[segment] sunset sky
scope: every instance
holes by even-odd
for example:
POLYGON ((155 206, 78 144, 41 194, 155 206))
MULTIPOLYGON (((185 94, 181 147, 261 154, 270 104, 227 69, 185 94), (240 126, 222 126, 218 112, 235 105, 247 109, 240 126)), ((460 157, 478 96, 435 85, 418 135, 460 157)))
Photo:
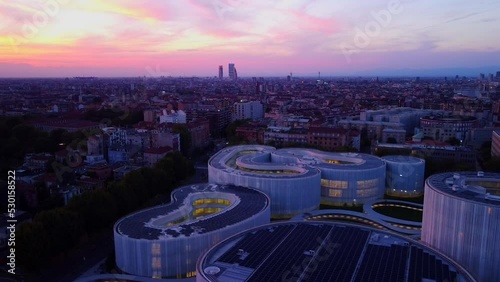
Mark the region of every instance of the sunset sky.
POLYGON ((235 63, 239 76, 285 75, 291 72, 298 75, 313 75, 320 71, 324 75, 351 74, 367 71, 412 69, 500 67, 500 0, 463 1, 459 0, 354 1, 350 0, 282 0, 278 1, 258 0, 249 1, 235 0, 56 0, 15 0, 0 2, 0 77, 85 76, 154 76, 161 75, 184 76, 216 76, 219 65, 223 65, 227 77, 227 63, 235 63))

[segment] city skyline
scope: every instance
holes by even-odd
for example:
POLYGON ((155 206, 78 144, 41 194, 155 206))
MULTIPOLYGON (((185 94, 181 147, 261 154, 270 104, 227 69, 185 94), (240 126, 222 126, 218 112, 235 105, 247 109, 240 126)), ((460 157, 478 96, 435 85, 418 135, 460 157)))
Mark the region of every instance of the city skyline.
POLYGON ((0 4, 3 21, 0 25, 0 77, 53 77, 86 76, 114 77, 129 76, 216 76, 213 68, 226 62, 233 62, 240 67, 239 76, 285 76, 291 72, 299 76, 313 76, 319 72, 324 76, 361 75, 399 75, 403 69, 406 75, 467 75, 497 71, 499 66, 492 63, 500 61, 500 39, 491 36, 500 18, 495 12, 499 3, 490 0, 477 3, 449 1, 438 6, 429 1, 373 1, 368 4, 339 1, 333 5, 326 1, 280 1, 276 2, 254 1, 250 4, 239 0, 189 1, 181 3, 160 3, 152 1, 137 3, 133 1, 109 1, 105 3, 94 1, 72 1, 53 0, 40 3, 21 1, 0 4))

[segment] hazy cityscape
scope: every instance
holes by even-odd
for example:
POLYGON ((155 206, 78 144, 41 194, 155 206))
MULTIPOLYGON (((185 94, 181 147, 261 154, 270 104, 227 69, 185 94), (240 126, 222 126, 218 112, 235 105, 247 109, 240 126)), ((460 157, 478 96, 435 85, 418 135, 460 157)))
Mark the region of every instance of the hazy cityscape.
POLYGON ((22 0, 0 5, 0 91, 0 148, 1 188, 0 281, 368 281, 500 281, 500 69, 500 43, 492 27, 500 20, 496 1, 483 1, 479 4, 448 2, 439 7, 429 1, 377 1, 363 5, 346 1, 285 1, 244 3, 238 0, 192 1, 173 3, 120 1, 98 2, 48 0, 36 4, 22 0))

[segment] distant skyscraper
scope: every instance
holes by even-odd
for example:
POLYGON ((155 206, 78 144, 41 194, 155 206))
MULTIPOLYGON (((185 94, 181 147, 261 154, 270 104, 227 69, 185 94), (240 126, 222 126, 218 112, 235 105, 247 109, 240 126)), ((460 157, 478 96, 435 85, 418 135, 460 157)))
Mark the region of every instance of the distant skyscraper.
POLYGON ((219 66, 218 75, 219 79, 221 79, 222 81, 223 77, 223 66, 221 65, 219 66))
POLYGON ((500 78, 500 71, 497 71, 496 73, 496 77, 497 79, 500 78))
POLYGON ((234 63, 229 63, 229 67, 228 70, 229 74, 229 78, 232 80, 237 80, 237 71, 235 67, 234 63))

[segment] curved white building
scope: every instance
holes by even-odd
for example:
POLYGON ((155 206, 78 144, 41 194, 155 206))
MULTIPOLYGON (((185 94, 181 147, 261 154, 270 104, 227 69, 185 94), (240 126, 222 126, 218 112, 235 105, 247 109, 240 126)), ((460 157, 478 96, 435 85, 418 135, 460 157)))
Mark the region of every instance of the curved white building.
POLYGON ((422 195, 424 191, 425 160, 411 156, 393 155, 381 157, 386 163, 387 167, 386 176, 386 194, 399 197, 417 197, 422 195))
POLYGON ((318 188, 321 180, 321 175, 319 170, 311 166, 294 163, 273 162, 274 147, 254 145, 229 147, 221 150, 210 159, 208 163, 208 174, 210 183, 225 184, 254 188, 264 192, 271 198, 271 216, 274 218, 287 218, 298 214, 319 208, 320 198, 320 192, 318 188))
POLYGON ((383 197, 385 190, 386 163, 378 157, 366 154, 352 153, 340 153, 326 152, 312 149, 292 148, 284 148, 276 151, 273 155, 273 161, 285 163, 290 162, 295 162, 301 164, 306 164, 321 170, 321 203, 329 205, 340 205, 345 203, 358 205, 368 201, 379 199, 383 197))
POLYGON ((385 191, 385 163, 380 158, 365 154, 347 153, 331 153, 312 149, 290 148, 276 150, 273 146, 246 145, 226 148, 220 151, 210 159, 208 165, 209 183, 228 184, 249 187, 261 190, 271 197, 271 213, 274 218, 292 217, 299 214, 317 209, 321 203, 339 205, 346 203, 353 204, 360 204, 366 201, 382 198, 385 191))
POLYGON ((116 259, 117 266, 125 273, 140 276, 158 278, 180 278, 191 277, 195 276, 196 259, 202 252, 218 242, 237 233, 270 222, 270 200, 268 196, 257 190, 241 187, 210 184, 197 184, 178 188, 172 194, 171 203, 143 210, 124 217, 117 222, 114 227, 114 235, 116 259))
POLYGON ((422 229, 422 241, 439 250, 462 265, 479 281, 500 281, 500 174, 496 173, 470 172, 450 173, 434 174, 426 180, 422 229))

